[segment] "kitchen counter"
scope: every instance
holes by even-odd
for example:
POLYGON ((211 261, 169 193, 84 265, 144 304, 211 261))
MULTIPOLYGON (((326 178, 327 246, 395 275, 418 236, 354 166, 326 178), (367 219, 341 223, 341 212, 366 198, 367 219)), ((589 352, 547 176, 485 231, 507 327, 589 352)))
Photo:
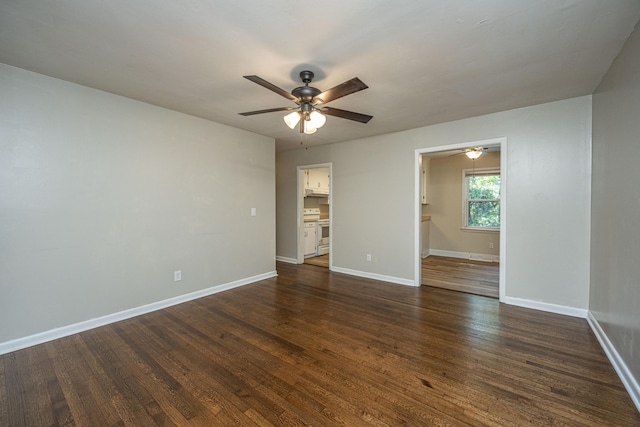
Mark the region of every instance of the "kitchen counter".
MULTIPOLYGON (((329 218, 329 216, 327 215, 321 215, 319 219, 320 220, 328 220, 329 218)), ((304 219, 304 222, 314 222, 318 221, 318 219, 304 219)))

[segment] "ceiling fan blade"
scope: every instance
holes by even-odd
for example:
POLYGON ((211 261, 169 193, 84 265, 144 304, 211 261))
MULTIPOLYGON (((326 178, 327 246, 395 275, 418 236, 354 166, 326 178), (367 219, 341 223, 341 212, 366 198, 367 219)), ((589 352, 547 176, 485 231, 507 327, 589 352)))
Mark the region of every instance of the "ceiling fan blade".
POLYGON ((247 76, 242 76, 245 78, 270 90, 298 104, 301 103, 299 99, 288 92, 259 77, 255 75, 251 75, 247 76))
POLYGON ((255 115, 258 114, 274 112, 283 111, 297 110, 299 107, 280 107, 276 108, 262 110, 259 110, 247 112, 239 113, 238 114, 245 116, 255 115))
POLYGON ((313 98, 313 104, 325 104, 337 99, 356 92, 367 88, 369 87, 358 78, 356 77, 339 85, 325 91, 319 94, 313 98))
POLYGON ((374 117, 372 116, 363 114, 349 111, 335 108, 328 107, 324 107, 319 110, 324 114, 351 120, 363 123, 367 123, 374 117))

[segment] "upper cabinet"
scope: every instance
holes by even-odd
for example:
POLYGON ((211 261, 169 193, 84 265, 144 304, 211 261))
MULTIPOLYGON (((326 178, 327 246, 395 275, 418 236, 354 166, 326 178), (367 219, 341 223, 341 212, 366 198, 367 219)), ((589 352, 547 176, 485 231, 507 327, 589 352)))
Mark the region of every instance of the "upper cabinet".
POLYGON ((329 172, 329 168, 316 168, 304 170, 305 174, 304 178, 305 180, 304 186, 305 188, 305 196, 311 196, 326 197, 330 195, 329 186, 330 181, 329 172))
POLYGON ((423 155, 420 158, 421 185, 421 204, 429 204, 430 202, 430 158, 423 155))
POLYGON ((318 168, 314 169, 307 169, 307 179, 306 188, 313 189, 329 190, 329 168, 318 168))

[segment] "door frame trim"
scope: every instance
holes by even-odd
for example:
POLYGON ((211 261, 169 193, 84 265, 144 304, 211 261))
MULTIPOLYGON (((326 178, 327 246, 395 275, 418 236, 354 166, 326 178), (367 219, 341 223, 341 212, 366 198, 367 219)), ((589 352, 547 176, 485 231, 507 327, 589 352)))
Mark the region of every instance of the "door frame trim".
POLYGON ((297 253, 296 258, 297 264, 304 264, 304 219, 303 213, 304 205, 304 171, 309 169, 324 168, 329 167, 329 215, 330 237, 329 268, 331 271, 333 264, 333 208, 334 194, 333 181, 332 162, 325 163, 297 166, 297 249, 297 253))
POLYGON ((500 302, 505 302, 507 285, 506 280, 506 270, 507 248, 506 244, 507 206, 508 187, 507 182, 507 137, 496 138, 444 145, 416 149, 414 157, 414 187, 415 191, 414 202, 414 278, 415 286, 421 286, 421 264, 422 260, 420 247, 422 238, 421 227, 422 210, 421 197, 421 181, 420 156, 424 154, 433 153, 443 151, 456 150, 484 146, 500 146, 500 166, 501 186, 500 209, 500 253, 499 257, 500 261, 499 272, 499 298, 500 302))

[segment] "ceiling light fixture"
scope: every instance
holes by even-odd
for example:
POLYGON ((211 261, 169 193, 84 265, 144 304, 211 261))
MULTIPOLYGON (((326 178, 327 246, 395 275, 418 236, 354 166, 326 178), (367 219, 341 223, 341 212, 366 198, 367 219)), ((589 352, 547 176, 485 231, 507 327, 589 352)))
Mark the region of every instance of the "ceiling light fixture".
POLYGON ((286 124, 290 129, 294 129, 300 120, 300 113, 296 111, 295 111, 283 117, 286 124))
POLYGON ((304 122, 303 129, 303 133, 307 134, 308 135, 315 133, 317 130, 317 128, 312 125, 310 121, 305 120, 304 122))
POLYGON ((326 117, 318 111, 316 110, 311 112, 309 116, 309 120, 314 128, 319 128, 323 126, 326 122, 326 117))
POLYGON ((309 113, 302 111, 303 112, 295 111, 283 117, 286 124, 290 129, 294 129, 301 120, 302 117, 304 117, 303 123, 301 123, 301 131, 306 134, 312 134, 316 132, 318 128, 322 127, 326 122, 326 117, 317 110, 314 110, 309 113))
POLYGON ((470 149, 465 151, 466 156, 470 159, 473 160, 477 159, 483 154, 483 150, 481 149, 473 148, 475 149, 470 149))

